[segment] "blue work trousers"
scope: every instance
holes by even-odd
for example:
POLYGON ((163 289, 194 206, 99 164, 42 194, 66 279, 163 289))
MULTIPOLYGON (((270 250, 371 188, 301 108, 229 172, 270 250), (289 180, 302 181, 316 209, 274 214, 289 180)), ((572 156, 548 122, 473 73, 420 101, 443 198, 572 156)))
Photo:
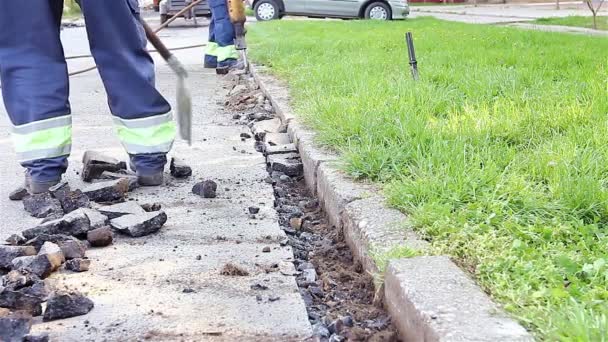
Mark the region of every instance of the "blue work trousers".
MULTIPOLYGON (((67 167, 67 161, 71 148, 71 110, 69 100, 68 72, 60 37, 60 24, 64 0, 8 0, 2 2, 0 13, 0 73, 4 103, 13 127, 13 139, 20 162, 28 171, 34 181, 45 182, 59 180, 67 167)), ((138 0, 82 0, 81 5, 86 24, 90 48, 102 78, 118 135, 140 174, 151 174, 163 169, 166 162, 166 153, 170 150, 175 132, 170 105, 156 89, 153 60, 146 50, 147 41, 139 17, 138 0)))
POLYGON ((226 0, 209 0, 209 4, 212 16, 209 28, 209 42, 205 52, 205 65, 209 66, 228 67, 234 64, 238 58, 238 54, 234 45, 235 35, 234 27, 230 20, 226 0))

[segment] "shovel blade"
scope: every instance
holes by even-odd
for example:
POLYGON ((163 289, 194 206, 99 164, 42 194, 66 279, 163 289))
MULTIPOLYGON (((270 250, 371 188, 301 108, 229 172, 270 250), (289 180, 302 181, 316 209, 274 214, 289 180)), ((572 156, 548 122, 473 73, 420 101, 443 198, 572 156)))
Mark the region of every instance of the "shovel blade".
POLYGON ((177 84, 176 96, 177 100, 177 119, 179 130, 179 134, 182 139, 188 142, 191 147, 192 141, 192 107, 191 98, 190 94, 188 90, 185 86, 185 82, 183 77, 179 77, 177 84))

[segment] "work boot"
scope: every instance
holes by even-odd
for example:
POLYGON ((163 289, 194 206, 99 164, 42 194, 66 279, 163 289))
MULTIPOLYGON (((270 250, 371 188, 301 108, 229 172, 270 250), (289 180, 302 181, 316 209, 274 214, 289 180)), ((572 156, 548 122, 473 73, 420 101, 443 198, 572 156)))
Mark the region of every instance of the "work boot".
POLYGON ((30 173, 26 171, 25 178, 25 188, 29 194, 39 194, 47 192, 52 187, 58 184, 62 180, 60 179, 53 181, 49 181, 41 182, 32 180, 30 173))
POLYGON ((138 184, 142 186, 158 186, 162 185, 164 180, 164 176, 163 172, 161 172, 156 174, 150 175, 137 175, 138 184))
POLYGON ((140 175, 137 171, 134 163, 131 160, 130 165, 130 169, 137 174, 137 180, 139 185, 142 186, 159 186, 163 184, 164 179, 164 175, 163 171, 156 173, 148 175, 140 175))
POLYGON ((224 75, 228 74, 231 70, 241 70, 245 69, 245 65, 243 61, 241 60, 233 60, 232 62, 227 65, 218 65, 216 69, 216 74, 220 75, 224 75))

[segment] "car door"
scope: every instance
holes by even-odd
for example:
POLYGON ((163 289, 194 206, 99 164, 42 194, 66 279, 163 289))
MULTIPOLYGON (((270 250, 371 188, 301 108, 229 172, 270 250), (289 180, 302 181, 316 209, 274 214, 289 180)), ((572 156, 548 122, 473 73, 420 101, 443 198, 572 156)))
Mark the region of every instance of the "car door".
POLYGON ((312 14, 321 15, 344 17, 354 17, 358 16, 359 5, 359 1, 355 0, 308 0, 308 12, 312 14))
POLYGON ((283 2, 285 6, 285 12, 288 14, 304 14, 308 13, 307 6, 308 0, 284 0, 283 2))

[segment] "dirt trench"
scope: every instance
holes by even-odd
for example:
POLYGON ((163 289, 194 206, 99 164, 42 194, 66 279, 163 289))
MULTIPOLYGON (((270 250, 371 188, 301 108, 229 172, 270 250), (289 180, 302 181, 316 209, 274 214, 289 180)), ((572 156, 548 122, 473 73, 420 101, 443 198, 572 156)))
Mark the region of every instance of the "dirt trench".
MULTIPOLYGON (((239 73, 228 75, 231 79, 229 96, 224 104, 227 111, 238 123, 251 128, 251 134, 245 133, 241 134, 241 139, 251 139, 256 145, 256 151, 266 154, 268 175, 267 182, 273 185, 275 198, 275 208, 278 213, 280 225, 288 237, 281 244, 291 246, 294 253, 294 266, 298 272, 296 276, 300 292, 306 305, 309 319, 313 329, 312 341, 388 341, 400 341, 388 313, 382 308, 374 305, 375 290, 372 276, 366 273, 360 263, 355 261, 351 252, 345 241, 341 231, 329 223, 327 217, 317 199, 308 192, 302 173, 302 165, 298 155, 286 145, 283 161, 276 162, 277 156, 280 160, 282 154, 274 152, 282 145, 275 143, 256 127, 265 121, 277 119, 271 104, 250 75, 239 73), (281 163, 289 161, 286 165, 275 167, 275 163, 281 163), (269 154, 271 149, 275 151, 269 154)), ((272 136, 286 139, 286 127, 280 126, 272 136)), ((255 207, 250 212, 255 213, 255 207)))

